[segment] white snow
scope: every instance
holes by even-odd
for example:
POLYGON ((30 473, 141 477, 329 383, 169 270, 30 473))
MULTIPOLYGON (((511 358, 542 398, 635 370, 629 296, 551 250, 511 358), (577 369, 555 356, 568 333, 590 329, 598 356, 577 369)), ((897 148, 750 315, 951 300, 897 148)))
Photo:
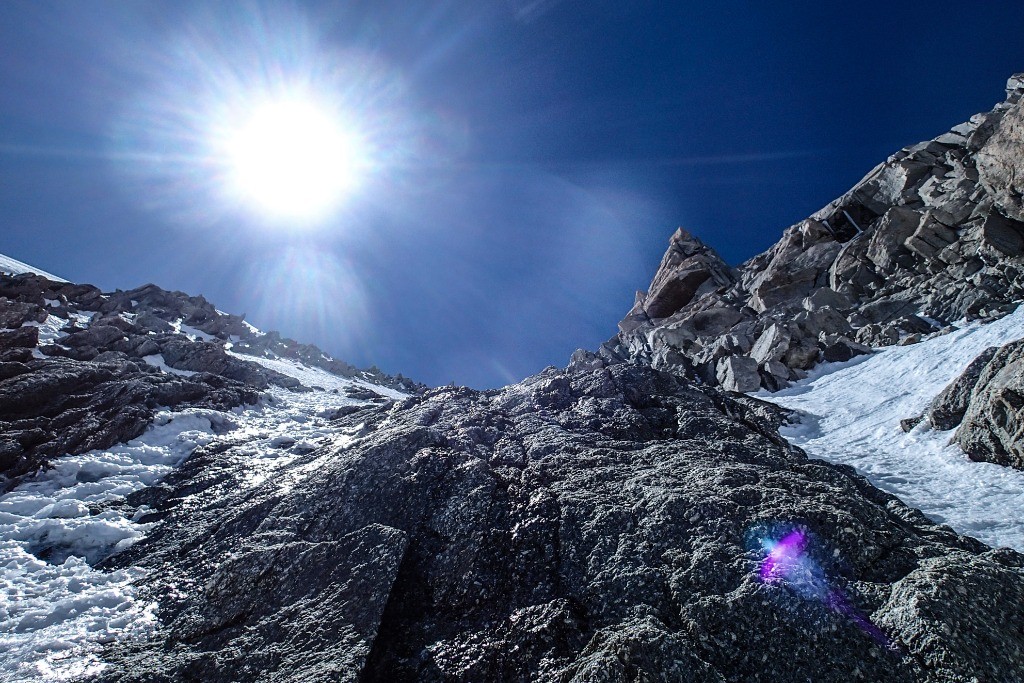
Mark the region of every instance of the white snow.
POLYGON ((166 363, 165 359, 161 353, 147 355, 142 358, 147 364, 158 368, 167 373, 182 376, 192 376, 199 373, 194 371, 182 370, 170 367, 166 363))
POLYGON ((23 326, 33 326, 39 328, 39 344, 51 344, 62 338, 69 335, 61 330, 70 322, 66 319, 49 314, 45 322, 40 323, 35 321, 24 322, 23 326))
POLYGON ((177 331, 187 336, 190 340, 217 341, 216 337, 207 333, 185 324, 180 319, 171 325, 177 331))
POLYGON ((7 681, 60 681, 98 672, 102 667, 97 654, 105 642, 146 634, 156 623, 155 604, 136 602, 132 582, 143 574, 136 568, 106 573, 88 564, 141 539, 151 526, 137 523, 114 508, 101 511, 97 507, 157 482, 181 462, 197 446, 213 439, 212 423, 225 424, 232 416, 207 409, 160 413, 149 431, 138 439, 109 449, 56 459, 55 466, 0 497, 0 643, 0 678, 7 681))
POLYGON ((293 360, 277 358, 273 359, 240 353, 228 350, 228 354, 240 359, 257 363, 267 368, 297 379, 305 386, 311 388, 318 388, 328 391, 338 390, 340 392, 353 386, 369 389, 383 396, 397 400, 407 398, 407 394, 361 380, 337 376, 319 367, 310 367, 293 360))
POLYGON ((1024 305, 1014 313, 989 324, 974 324, 914 345, 892 347, 848 362, 818 366, 807 379, 775 394, 759 393, 759 397, 802 412, 802 423, 783 428, 782 435, 814 457, 850 465, 880 488, 894 494, 935 521, 994 546, 1009 546, 1024 552, 1024 472, 994 464, 971 461, 957 446, 948 444, 954 432, 932 430, 925 423, 905 434, 898 425, 901 419, 922 414, 931 400, 987 347, 1001 345, 1024 336, 1024 305))
POLYGON ((35 267, 4 255, 0 254, 0 272, 11 274, 34 273, 55 281, 62 282, 68 281, 35 267))

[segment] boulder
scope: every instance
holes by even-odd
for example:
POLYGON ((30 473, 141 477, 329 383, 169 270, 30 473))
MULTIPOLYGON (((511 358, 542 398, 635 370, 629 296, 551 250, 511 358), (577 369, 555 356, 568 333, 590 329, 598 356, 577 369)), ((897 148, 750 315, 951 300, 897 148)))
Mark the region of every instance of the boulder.
POLYGON ((44 307, 37 304, 13 300, 0 296, 0 330, 7 329, 16 329, 29 322, 44 322, 47 318, 48 313, 44 307))
POLYGON ((990 347, 973 360, 964 371, 939 394, 930 404, 925 414, 930 423, 935 429, 944 430, 950 430, 960 425, 969 406, 972 393, 977 384, 983 370, 992 359, 999 347, 990 347))
POLYGON ((788 348, 791 340, 791 334, 787 326, 780 323, 772 323, 761 333, 750 352, 750 356, 757 365, 781 359, 788 348))
POLYGON ((973 389, 963 418, 954 438, 968 456, 975 460, 987 461, 1024 470, 1024 379, 1024 339, 1000 347, 981 370, 973 389))
POLYGON ((798 344, 789 348, 784 355, 782 361, 787 367, 799 370, 806 370, 812 368, 818 361, 821 353, 819 347, 814 341, 804 339, 798 344))
POLYGON ((61 344, 71 347, 87 347, 98 348, 107 346, 124 338, 126 334, 116 326, 96 324, 80 331, 74 332, 61 340, 61 344))
POLYGON ((841 335, 823 335, 822 341, 822 359, 826 362, 841 362, 850 360, 857 356, 871 353, 871 348, 850 340, 848 337, 841 335))
POLYGON ((819 287, 803 300, 802 304, 804 309, 808 311, 813 312, 827 307, 837 311, 843 311, 848 310, 853 307, 853 303, 847 295, 839 292, 829 287, 819 287))
POLYGON ((757 391, 762 384, 758 372, 758 362, 752 358, 744 356, 732 355, 721 359, 717 366, 716 376, 722 387, 728 391, 739 392, 750 392, 757 391))
POLYGON ((983 241, 1007 256, 1016 257, 1024 256, 1024 223, 1007 218, 997 213, 990 213, 985 219, 981 227, 983 241))
POLYGON ((921 222, 922 214, 912 209, 900 206, 894 206, 886 212, 873 232, 867 245, 866 256, 877 268, 883 271, 892 271, 898 266, 900 257, 909 253, 905 243, 914 234, 921 222))
POLYGON ((881 214, 896 205, 904 203, 912 197, 912 191, 931 171, 930 165, 921 161, 907 158, 897 161, 886 162, 873 169, 850 193, 859 201, 876 213, 881 214))
POLYGON ((955 242, 957 238, 956 234, 950 227, 939 222, 931 212, 926 212, 921 218, 920 223, 911 236, 906 239, 904 243, 907 248, 925 258, 933 258, 941 250, 955 242))
POLYGON ((785 231, 781 240, 767 252, 747 263, 743 283, 750 293, 749 305, 756 311, 761 312, 782 304, 800 305, 801 300, 810 294, 814 287, 824 285, 828 270, 842 246, 833 236, 832 232, 821 222, 809 219, 785 231))
POLYGON ((0 332, 0 351, 6 351, 12 349, 35 348, 38 343, 39 329, 34 326, 25 326, 9 331, 4 331, 0 332))

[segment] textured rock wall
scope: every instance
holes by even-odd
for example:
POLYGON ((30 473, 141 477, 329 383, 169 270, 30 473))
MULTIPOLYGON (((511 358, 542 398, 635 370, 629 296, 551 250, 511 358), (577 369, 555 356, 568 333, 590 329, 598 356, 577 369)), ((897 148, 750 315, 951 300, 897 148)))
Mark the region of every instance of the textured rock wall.
POLYGON ((1011 681, 1024 667, 1024 637, 1018 610, 1024 602, 1024 557, 1007 550, 994 551, 932 523, 846 469, 807 459, 775 432, 783 414, 754 399, 737 400, 647 367, 619 363, 611 368, 551 370, 497 392, 442 387, 398 404, 357 409, 336 422, 349 437, 306 456, 278 479, 245 487, 245 471, 230 470, 231 442, 199 451, 161 487, 135 494, 130 505, 148 504, 162 524, 144 541, 108 561, 108 566, 140 564, 150 570, 139 590, 160 603, 161 628, 150 642, 110 645, 106 681, 755 681, 1011 681), (765 581, 765 557, 773 541, 796 530, 807 540, 792 571, 765 581))
POLYGON ((911 427, 926 418, 934 428, 945 430, 957 428, 953 440, 973 459, 1024 469, 1024 368, 1024 339, 998 347, 989 348, 975 359, 962 374, 941 392, 932 402, 924 416, 904 420, 905 427, 911 427))

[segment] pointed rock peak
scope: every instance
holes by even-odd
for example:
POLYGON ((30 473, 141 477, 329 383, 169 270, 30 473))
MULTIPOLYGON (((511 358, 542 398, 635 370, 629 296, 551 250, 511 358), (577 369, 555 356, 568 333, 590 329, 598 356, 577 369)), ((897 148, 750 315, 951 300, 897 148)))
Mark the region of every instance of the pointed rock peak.
POLYGON ((620 332, 627 333, 652 320, 669 317, 691 302, 702 288, 712 290, 730 285, 737 280, 735 271, 723 261, 715 251, 683 228, 678 228, 671 238, 669 247, 664 255, 646 296, 639 293, 634 307, 619 325, 620 332))
POLYGON ((1012 75, 1008 80, 1006 86, 1007 99, 1010 100, 1015 101, 1019 100, 1024 93, 1024 72, 1012 75))
POLYGON ((697 237, 680 226, 675 232, 670 239, 670 249, 674 248, 685 255, 691 255, 699 253, 708 253, 716 259, 721 260, 721 259, 715 250, 707 245, 697 237))

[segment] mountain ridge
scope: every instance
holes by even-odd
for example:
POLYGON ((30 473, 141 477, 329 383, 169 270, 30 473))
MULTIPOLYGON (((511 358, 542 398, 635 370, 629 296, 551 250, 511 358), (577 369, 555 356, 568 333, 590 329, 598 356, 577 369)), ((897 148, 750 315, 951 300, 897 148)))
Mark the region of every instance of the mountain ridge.
POLYGON ((873 169, 849 191, 786 231, 775 245, 733 269, 715 251, 681 228, 675 233, 647 292, 638 292, 635 305, 619 324, 619 333, 594 353, 578 352, 575 361, 636 359, 737 391, 777 390, 800 378, 818 362, 842 360, 888 344, 914 342, 962 319, 989 318, 1007 313, 1024 295, 1024 214, 1018 177, 1024 177, 1019 151, 1024 143, 1024 73, 1009 78, 1004 102, 931 140, 904 148, 873 169))
MULTIPOLYGON (((992 319, 1010 311, 1024 280, 1013 250, 1021 208, 1015 195, 1022 79, 1014 77, 1009 101, 951 136, 893 156, 845 196, 786 232, 775 247, 734 269, 686 231, 676 231, 654 281, 610 343, 501 389, 434 388, 355 369, 311 347, 257 331, 203 299, 150 286, 114 293, 28 274, 0 277, 0 448, 10 478, 0 500, 0 577, 0 631, 8 648, 0 665, 13 681, 73 679, 117 683, 168 681, 544 681, 571 683, 647 681, 836 680, 1015 683, 1024 669, 1024 554, 990 546, 930 519, 847 466, 814 458, 779 433, 802 415, 739 390, 778 389, 821 361, 848 361, 886 343, 933 343, 946 323, 930 313, 992 319)), ((1008 396, 994 378, 1017 372, 1017 345, 978 364, 972 390, 1005 413, 1008 396)), ((935 405, 962 406, 968 378, 935 405)))

